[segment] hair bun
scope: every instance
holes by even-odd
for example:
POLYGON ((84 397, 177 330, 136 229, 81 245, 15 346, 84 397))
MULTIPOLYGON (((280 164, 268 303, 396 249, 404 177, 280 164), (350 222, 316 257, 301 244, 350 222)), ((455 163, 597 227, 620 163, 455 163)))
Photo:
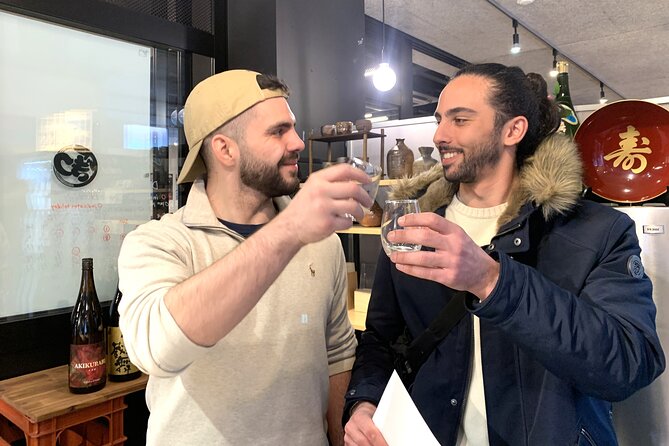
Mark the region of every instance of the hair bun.
POLYGON ((537 73, 527 73, 526 76, 539 105, 541 117, 539 128, 539 133, 542 138, 547 136, 556 131, 559 127, 560 120, 559 109, 556 103, 548 98, 547 84, 543 76, 537 73))

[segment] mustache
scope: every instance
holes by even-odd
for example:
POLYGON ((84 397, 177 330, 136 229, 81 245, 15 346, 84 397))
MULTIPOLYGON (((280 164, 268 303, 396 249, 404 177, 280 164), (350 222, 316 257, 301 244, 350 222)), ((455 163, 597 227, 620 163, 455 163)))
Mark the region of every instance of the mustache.
POLYGON ((283 164, 296 163, 298 162, 300 157, 299 153, 295 152, 284 156, 280 159, 279 164, 283 164))
POLYGON ((437 146, 436 147, 439 152, 452 151, 457 151, 462 152, 463 150, 462 148, 454 146, 443 144, 437 146))

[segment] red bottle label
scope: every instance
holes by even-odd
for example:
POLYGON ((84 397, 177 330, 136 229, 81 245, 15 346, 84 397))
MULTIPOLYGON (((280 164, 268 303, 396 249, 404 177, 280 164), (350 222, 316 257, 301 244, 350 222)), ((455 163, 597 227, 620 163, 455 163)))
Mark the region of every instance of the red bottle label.
POLYGON ((95 386, 106 380, 106 358, 104 345, 103 341, 95 344, 78 345, 70 344, 69 382, 70 387, 79 388, 85 388, 95 386))

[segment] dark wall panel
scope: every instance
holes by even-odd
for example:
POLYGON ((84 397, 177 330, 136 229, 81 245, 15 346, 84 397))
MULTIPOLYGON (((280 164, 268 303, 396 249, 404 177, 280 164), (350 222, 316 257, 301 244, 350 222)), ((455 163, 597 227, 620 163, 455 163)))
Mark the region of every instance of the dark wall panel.
POLYGON ((4 322, 0 319, 0 331, 2 338, 0 345, 0 380, 9 378, 44 369, 66 364, 69 359, 69 328, 70 311, 46 312, 42 315, 29 319, 4 322))
MULTIPOLYGON (((321 125, 343 120, 355 121, 364 115, 364 6, 362 0, 340 0, 336 2, 328 0, 249 0, 244 2, 228 2, 227 15, 227 63, 217 71, 226 68, 246 68, 277 75, 287 82, 292 91, 289 101, 297 119, 297 131, 306 138, 311 130, 318 132, 321 125)), ((325 158, 326 144, 314 144, 315 158, 325 158)), ((217 53, 223 43, 219 28, 224 25, 216 19, 217 53)), ((334 148, 334 157, 344 153, 344 144, 334 148)))
MULTIPOLYGON (((334 2, 327 0, 278 0, 277 17, 277 58, 278 74, 287 81, 293 90, 290 103, 297 118, 298 130, 306 135, 313 129, 317 135, 322 124, 364 118, 364 40, 365 30, 363 0, 341 0, 334 2)), ((326 144, 314 144, 315 157, 325 158, 326 144)), ((334 150, 343 155, 344 145, 334 150)))
MULTIPOLYGON (((227 23, 216 22, 218 26, 227 26, 227 64, 226 69, 244 68, 269 74, 277 74, 277 48, 276 31, 277 27, 276 6, 276 0, 247 0, 243 1, 229 1, 227 10, 228 18, 227 23)), ((218 28, 214 31, 217 35, 217 43, 221 41, 224 30, 218 28)), ((217 71, 221 71, 217 63, 217 71)), ((217 50, 217 57, 221 54, 217 50)))

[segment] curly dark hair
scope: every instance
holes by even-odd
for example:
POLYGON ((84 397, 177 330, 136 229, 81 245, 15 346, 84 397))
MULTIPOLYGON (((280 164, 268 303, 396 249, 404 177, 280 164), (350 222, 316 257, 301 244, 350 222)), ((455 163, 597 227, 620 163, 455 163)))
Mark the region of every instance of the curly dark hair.
POLYGON ((527 157, 533 154, 540 143, 548 136, 558 129, 560 121, 558 108, 555 102, 548 98, 546 82, 542 76, 536 73, 525 74, 523 70, 516 66, 509 66, 493 63, 467 65, 456 73, 454 77, 465 75, 481 76, 489 80, 491 85, 488 98, 490 105, 496 110, 495 121, 495 130, 499 131, 508 120, 516 116, 524 116, 528 122, 528 129, 525 135, 518 145, 516 156, 517 165, 521 167, 527 157))

